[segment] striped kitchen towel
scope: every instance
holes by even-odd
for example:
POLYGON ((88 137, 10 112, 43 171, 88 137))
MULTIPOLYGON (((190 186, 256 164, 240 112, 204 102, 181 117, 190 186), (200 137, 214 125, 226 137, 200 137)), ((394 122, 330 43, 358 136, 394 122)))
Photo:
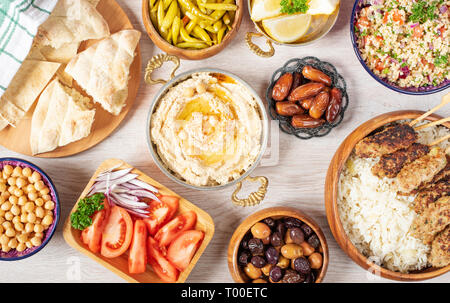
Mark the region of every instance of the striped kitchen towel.
POLYGON ((33 39, 37 32, 38 28, 47 18, 50 14, 58 0, 0 0, 0 96, 3 94, 27 55, 31 47, 33 39))

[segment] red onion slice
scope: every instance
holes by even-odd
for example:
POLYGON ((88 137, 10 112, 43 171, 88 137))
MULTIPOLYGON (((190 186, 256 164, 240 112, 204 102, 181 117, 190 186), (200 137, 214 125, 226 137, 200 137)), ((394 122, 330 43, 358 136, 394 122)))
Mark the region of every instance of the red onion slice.
POLYGON ((131 172, 132 168, 126 168, 128 169, 124 169, 117 171, 100 174, 96 179, 96 181, 106 181, 108 178, 108 176, 110 181, 115 180, 126 175, 131 172))
POLYGON ((110 193, 109 196, 113 198, 114 202, 119 205, 128 209, 132 209, 135 210, 140 209, 144 209, 148 208, 148 205, 146 203, 142 202, 138 202, 131 200, 125 198, 118 195, 114 193, 110 193))
POLYGON ((149 184, 137 179, 133 179, 127 182, 136 185, 153 192, 156 193, 160 192, 157 189, 149 184))

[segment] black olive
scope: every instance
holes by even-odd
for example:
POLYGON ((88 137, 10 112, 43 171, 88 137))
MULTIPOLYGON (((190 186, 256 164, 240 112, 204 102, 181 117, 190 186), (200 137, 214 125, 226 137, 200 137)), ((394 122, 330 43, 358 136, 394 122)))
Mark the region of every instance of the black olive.
POLYGON ((285 274, 282 280, 283 283, 300 283, 306 280, 306 276, 291 269, 287 269, 285 274))
POLYGON ((250 256, 251 256, 249 252, 247 251, 242 251, 239 255, 238 261, 239 265, 244 266, 246 266, 248 264, 250 256))
POLYGON ((264 267, 267 263, 265 259, 263 257, 259 256, 254 256, 251 258, 251 262, 256 268, 260 268, 264 267))
POLYGON ((270 271, 269 275, 270 279, 274 282, 279 282, 283 277, 283 271, 280 267, 276 266, 274 266, 270 271))
POLYGON ((286 232, 286 226, 282 221, 278 221, 276 227, 276 231, 280 233, 283 237, 286 232))
POLYGON ((297 227, 295 227, 289 230, 290 234, 290 237, 295 244, 300 244, 304 242, 304 238, 305 238, 303 231, 299 228, 297 227))
POLYGON ((273 247, 268 247, 265 253, 266 259, 268 263, 273 265, 278 263, 279 259, 279 254, 278 250, 277 250, 273 247))
POLYGON ((280 232, 274 232, 271 236, 271 245, 275 247, 279 247, 283 245, 284 244, 283 237, 280 232))
POLYGON ((299 227, 302 226, 303 222, 295 218, 289 217, 288 217, 284 219, 284 222, 287 228, 290 229, 295 227, 299 227))
POLYGON ((274 219, 269 217, 269 218, 264 219, 263 222, 267 225, 272 229, 275 227, 275 221, 274 219))
POLYGON ((307 237, 311 236, 312 233, 313 235, 313 231, 312 229, 309 225, 305 224, 304 224, 300 227, 306 236, 307 237))
POLYGON ((260 239, 253 238, 248 241, 248 247, 252 255, 262 255, 264 252, 264 247, 263 243, 261 239, 260 239))
POLYGON ((315 281, 315 275, 313 271, 311 271, 306 277, 305 281, 303 282, 306 283, 314 283, 315 281))
POLYGON ((248 242, 252 237, 251 233, 249 232, 246 234, 245 234, 241 242, 241 248, 244 249, 248 249, 248 242))
POLYGON ((307 241, 310 245, 316 249, 318 248, 320 244, 320 240, 318 239, 317 235, 314 234, 310 236, 307 241))
POLYGON ((311 267, 307 259, 303 257, 298 257, 300 258, 296 258, 293 262, 294 267, 297 272, 307 275, 311 272, 311 267))

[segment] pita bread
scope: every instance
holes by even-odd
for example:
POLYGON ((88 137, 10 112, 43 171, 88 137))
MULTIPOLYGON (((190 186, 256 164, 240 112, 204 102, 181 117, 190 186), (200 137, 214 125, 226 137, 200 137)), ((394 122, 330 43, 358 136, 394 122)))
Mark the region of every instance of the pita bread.
POLYGON ((94 101, 101 104, 103 108, 114 115, 118 115, 124 106, 128 95, 128 90, 129 70, 134 58, 136 48, 140 38, 141 32, 131 29, 118 32, 103 40, 98 42, 79 54, 70 61, 65 70, 87 93, 93 97, 94 101))
POLYGON ((86 0, 90 3, 91 3, 92 6, 96 7, 100 1, 101 0, 86 0))
POLYGON ((90 134, 91 128, 94 120, 95 110, 89 108, 90 101, 89 98, 82 96, 77 90, 64 86, 55 78, 44 91, 40 97, 32 118, 30 141, 31 149, 33 155, 54 150, 59 146, 63 146, 86 137, 90 134))
POLYGON ((50 46, 57 49, 68 43, 75 43, 90 39, 100 39, 109 36, 109 28, 107 23, 99 12, 95 8, 92 4, 85 0, 59 0, 51 14, 43 24, 39 27, 38 32, 35 38, 36 43, 43 46, 50 46))
MULTIPOLYGON (((42 91, 56 72, 60 65, 59 63, 50 62, 35 60, 25 60, 9 85, 7 89, 0 99, 0 116, 11 125, 15 126, 26 114, 42 91)), ((4 125, 0 125, 0 130, 4 128, 4 125)))
POLYGON ((40 53, 44 56, 47 61, 53 62, 57 62, 61 63, 66 64, 76 55, 80 44, 80 42, 75 42, 71 43, 68 43, 63 45, 59 48, 54 48, 50 46, 43 46, 39 48, 40 53))

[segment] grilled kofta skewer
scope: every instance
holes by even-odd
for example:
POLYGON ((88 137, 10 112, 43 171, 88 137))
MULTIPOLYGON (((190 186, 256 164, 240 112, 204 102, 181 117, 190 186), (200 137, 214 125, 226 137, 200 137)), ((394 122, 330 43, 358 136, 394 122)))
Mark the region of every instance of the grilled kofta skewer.
POLYGON ((392 178, 396 177, 403 167, 403 166, 416 160, 428 154, 430 150, 429 146, 417 143, 413 143, 411 146, 405 149, 401 149, 393 153, 383 155, 378 163, 372 167, 372 172, 375 176, 392 178))
POLYGON ((418 140, 418 136, 414 129, 407 124, 397 124, 388 127, 382 131, 379 132, 365 138, 356 144, 355 149, 356 155, 362 158, 374 158, 393 153, 401 149, 406 149, 418 140))
POLYGON ((429 182, 443 169, 444 169, 447 163, 446 153, 441 149, 437 147, 433 147, 428 154, 404 166, 398 174, 397 177, 397 181, 399 192, 404 193, 409 193, 416 189, 421 185, 429 182))

